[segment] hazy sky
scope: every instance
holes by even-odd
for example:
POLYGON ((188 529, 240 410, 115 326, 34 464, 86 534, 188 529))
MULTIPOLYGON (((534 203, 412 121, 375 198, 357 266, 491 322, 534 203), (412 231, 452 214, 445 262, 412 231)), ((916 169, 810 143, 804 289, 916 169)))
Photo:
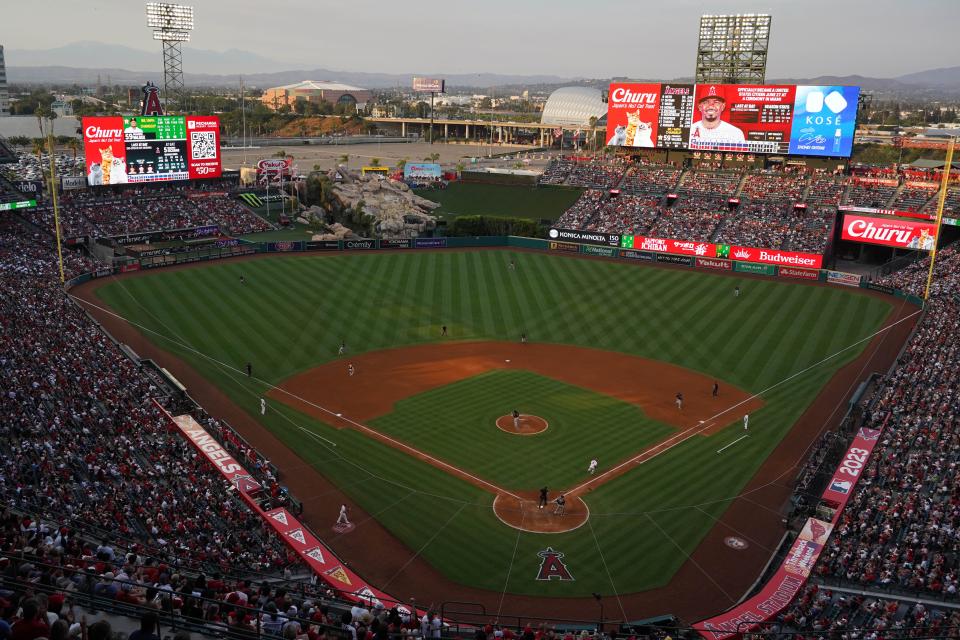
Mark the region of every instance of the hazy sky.
MULTIPOLYGON (((955 36, 960 19, 960 0, 731 0, 712 2, 685 0, 336 0, 195 0, 196 26, 190 46, 201 49, 245 49, 284 63, 284 67, 399 73, 453 73, 486 72, 598 77, 620 76, 666 78, 693 74, 698 19, 702 13, 771 13, 773 18, 767 77, 802 77, 856 74, 883 77, 960 64, 960 40, 955 36)), ((3 0, 0 7, 0 43, 11 49, 45 49, 80 40, 96 40, 147 49, 158 48, 145 24, 144 0, 3 0)), ((123 67, 123 60, 104 60, 103 67, 123 67)))

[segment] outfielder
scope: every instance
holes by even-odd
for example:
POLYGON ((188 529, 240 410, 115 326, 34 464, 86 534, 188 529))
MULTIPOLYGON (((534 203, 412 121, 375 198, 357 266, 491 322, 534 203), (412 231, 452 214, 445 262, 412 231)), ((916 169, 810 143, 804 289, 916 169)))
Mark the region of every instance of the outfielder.
POLYGON ((598 465, 598 461, 596 459, 592 459, 589 464, 588 469, 589 474, 592 475, 594 474, 596 469, 598 465))
POLYGON ((748 432, 749 416, 749 414, 745 414, 743 417, 743 427, 745 432, 748 432))
POLYGON ((344 354, 346 347, 345 342, 341 342, 338 349, 338 356, 342 356, 344 354))
POLYGON ((260 407, 261 415, 265 415, 267 406, 266 404, 266 400, 264 398, 260 398, 260 407))

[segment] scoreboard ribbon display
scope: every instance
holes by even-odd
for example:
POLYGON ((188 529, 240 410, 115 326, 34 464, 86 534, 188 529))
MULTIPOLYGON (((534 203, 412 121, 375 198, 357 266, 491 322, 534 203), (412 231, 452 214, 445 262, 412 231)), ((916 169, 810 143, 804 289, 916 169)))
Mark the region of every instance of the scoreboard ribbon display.
POLYGON ((851 153, 856 121, 859 87, 841 86, 612 83, 609 90, 607 121, 607 145, 614 146, 750 153, 788 154, 836 157, 848 157, 851 153))
POLYGON ((111 116, 83 118, 83 133, 87 182, 91 186, 170 181, 217 177, 221 175, 221 164, 219 138, 219 119, 215 116, 142 116, 131 117, 111 116))

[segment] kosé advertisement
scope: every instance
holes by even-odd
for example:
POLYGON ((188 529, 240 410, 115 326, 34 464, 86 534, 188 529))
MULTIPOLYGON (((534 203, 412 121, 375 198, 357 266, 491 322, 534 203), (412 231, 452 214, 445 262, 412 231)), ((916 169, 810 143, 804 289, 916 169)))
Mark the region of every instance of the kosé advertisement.
POLYGON ((788 153, 821 156, 845 157, 851 155, 854 136, 859 95, 859 87, 843 86, 800 86, 796 88, 793 123, 788 153))
POLYGON ((606 144, 610 146, 653 148, 657 137, 660 101, 660 84, 656 83, 643 84, 639 83, 614 83, 610 85, 607 118, 607 130, 608 138, 606 144))
POLYGON ((82 122, 85 159, 85 171, 89 186, 99 186, 128 183, 123 117, 118 116, 84 118, 82 122))
POLYGON ((935 224, 903 219, 873 217, 849 214, 845 214, 843 220, 842 239, 852 241, 886 246, 905 249, 932 250, 935 246, 937 229, 935 224))

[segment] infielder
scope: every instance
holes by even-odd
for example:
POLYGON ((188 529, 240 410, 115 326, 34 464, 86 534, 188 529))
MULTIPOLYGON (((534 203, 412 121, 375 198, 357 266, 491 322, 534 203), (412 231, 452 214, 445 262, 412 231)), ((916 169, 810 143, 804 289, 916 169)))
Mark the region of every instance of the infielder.
POLYGON ((748 432, 749 417, 748 413, 743 416, 743 427, 745 432, 748 432))
POLYGON ((589 474, 592 475, 594 474, 596 469, 598 465, 598 461, 596 459, 592 459, 589 464, 588 469, 589 474))
POLYGON ((515 409, 512 413, 513 423, 515 430, 519 430, 520 422, 520 415, 519 411, 515 409))
POLYGON ((682 393, 678 392, 675 397, 675 402, 678 409, 678 410, 682 410, 683 404, 683 398, 682 393))
POLYGON ((341 342, 338 349, 338 356, 342 356, 344 354, 346 347, 345 342, 341 342))
POLYGON ((347 506, 342 504, 340 508, 339 515, 336 524, 339 525, 350 525, 347 514, 348 510, 347 506))
POLYGON ((348 365, 348 374, 350 377, 354 376, 355 372, 355 368, 353 364, 352 363, 348 365))
POLYGON ((719 393, 719 386, 718 382, 714 381, 712 391, 712 396, 714 397, 718 397, 719 393))
POLYGON ((261 415, 265 415, 267 406, 266 404, 266 400, 264 398, 260 398, 260 407, 261 415))

